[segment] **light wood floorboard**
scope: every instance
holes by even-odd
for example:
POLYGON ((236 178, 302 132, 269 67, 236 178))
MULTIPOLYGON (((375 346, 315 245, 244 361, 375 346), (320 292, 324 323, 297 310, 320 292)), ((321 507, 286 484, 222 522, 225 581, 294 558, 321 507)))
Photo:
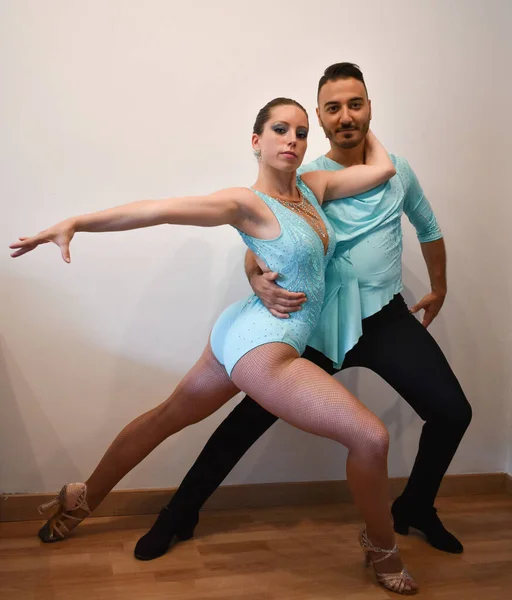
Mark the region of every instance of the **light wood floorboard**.
MULTIPOLYGON (((41 522, 0 523, 0 599, 5 600, 158 600, 162 599, 185 600, 382 600, 399 597, 377 587, 370 571, 363 569, 357 537, 360 521, 353 506, 347 504, 327 505, 217 511, 204 511, 194 539, 179 544, 164 557, 150 562, 136 561, 132 554, 135 543, 154 520, 154 516, 107 517, 91 519, 79 527, 75 535, 67 541, 51 545, 42 545, 35 534, 41 522)), ((417 597, 427 600, 505 600, 512 597, 512 497, 505 494, 498 495, 440 498, 438 508, 445 524, 459 536, 467 548, 463 555, 451 555, 436 551, 417 536, 398 537, 407 566, 423 589, 417 597)))

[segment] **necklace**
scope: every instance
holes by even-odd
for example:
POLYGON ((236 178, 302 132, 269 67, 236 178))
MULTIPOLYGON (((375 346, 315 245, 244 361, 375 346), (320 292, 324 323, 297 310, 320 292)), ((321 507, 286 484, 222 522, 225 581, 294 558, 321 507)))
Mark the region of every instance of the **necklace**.
POLYGON ((315 209, 298 188, 297 189, 299 194, 300 200, 296 201, 285 200, 277 197, 274 197, 280 204, 294 212, 306 220, 307 222, 319 236, 324 248, 324 254, 327 252, 329 240, 326 228, 324 223, 315 209))

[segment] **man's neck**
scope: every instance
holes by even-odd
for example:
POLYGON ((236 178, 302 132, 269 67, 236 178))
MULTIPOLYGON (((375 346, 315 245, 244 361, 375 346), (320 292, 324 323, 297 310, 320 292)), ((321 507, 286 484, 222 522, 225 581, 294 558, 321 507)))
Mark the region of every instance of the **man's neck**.
POLYGON ((341 147, 334 145, 331 141, 331 150, 325 155, 330 159, 345 167, 361 164, 364 164, 365 160, 365 145, 364 140, 359 145, 353 148, 347 149, 339 148, 341 147))

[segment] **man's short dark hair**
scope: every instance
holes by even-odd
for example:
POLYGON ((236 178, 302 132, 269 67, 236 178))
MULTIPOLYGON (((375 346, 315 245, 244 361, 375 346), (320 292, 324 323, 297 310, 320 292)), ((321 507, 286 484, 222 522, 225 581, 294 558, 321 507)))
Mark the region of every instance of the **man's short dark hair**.
POLYGON ((323 75, 319 81, 317 97, 318 98, 321 88, 328 82, 343 79, 353 78, 363 83, 368 96, 368 94, 363 75, 358 65, 347 62, 342 62, 340 63, 336 63, 326 68, 323 75))

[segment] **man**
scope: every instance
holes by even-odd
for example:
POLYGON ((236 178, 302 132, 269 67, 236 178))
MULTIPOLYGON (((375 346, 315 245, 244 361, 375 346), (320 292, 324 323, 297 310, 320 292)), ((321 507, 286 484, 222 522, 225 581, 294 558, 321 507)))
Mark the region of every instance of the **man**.
MULTIPOLYGON (((327 205, 325 211, 336 231, 337 250, 326 274, 326 298, 318 327, 303 356, 332 374, 341 369, 357 366, 369 368, 382 377, 406 400, 424 421, 417 457, 405 490, 392 506, 395 531, 405 535, 411 527, 421 530, 432 547, 457 554, 463 551, 462 544, 445 528, 437 515, 434 503, 441 481, 471 420, 471 408, 443 353, 426 329, 441 309, 446 295, 446 260, 444 243, 431 208, 411 168, 405 159, 392 156, 398 173, 388 183, 360 196, 327 205), (401 217, 404 212, 415 227, 430 278, 431 291, 409 311, 402 297, 402 242, 401 217), (412 314, 424 309, 422 325, 412 314), (332 361, 317 349, 327 352, 332 361)), ((150 531, 137 542, 135 557, 148 560, 164 554, 173 542, 190 538, 198 521, 200 508, 249 448, 277 419, 246 396, 214 433, 168 505, 164 508, 150 531)), ((319 83, 317 117, 330 143, 330 151, 304 167, 302 171, 339 169, 364 162, 365 142, 371 119, 371 105, 362 73, 355 64, 339 63, 327 68, 319 83)), ((277 285, 278 273, 261 272, 250 252, 246 259, 246 270, 253 289, 274 316, 285 319, 307 300, 303 294, 290 293, 277 285)))

